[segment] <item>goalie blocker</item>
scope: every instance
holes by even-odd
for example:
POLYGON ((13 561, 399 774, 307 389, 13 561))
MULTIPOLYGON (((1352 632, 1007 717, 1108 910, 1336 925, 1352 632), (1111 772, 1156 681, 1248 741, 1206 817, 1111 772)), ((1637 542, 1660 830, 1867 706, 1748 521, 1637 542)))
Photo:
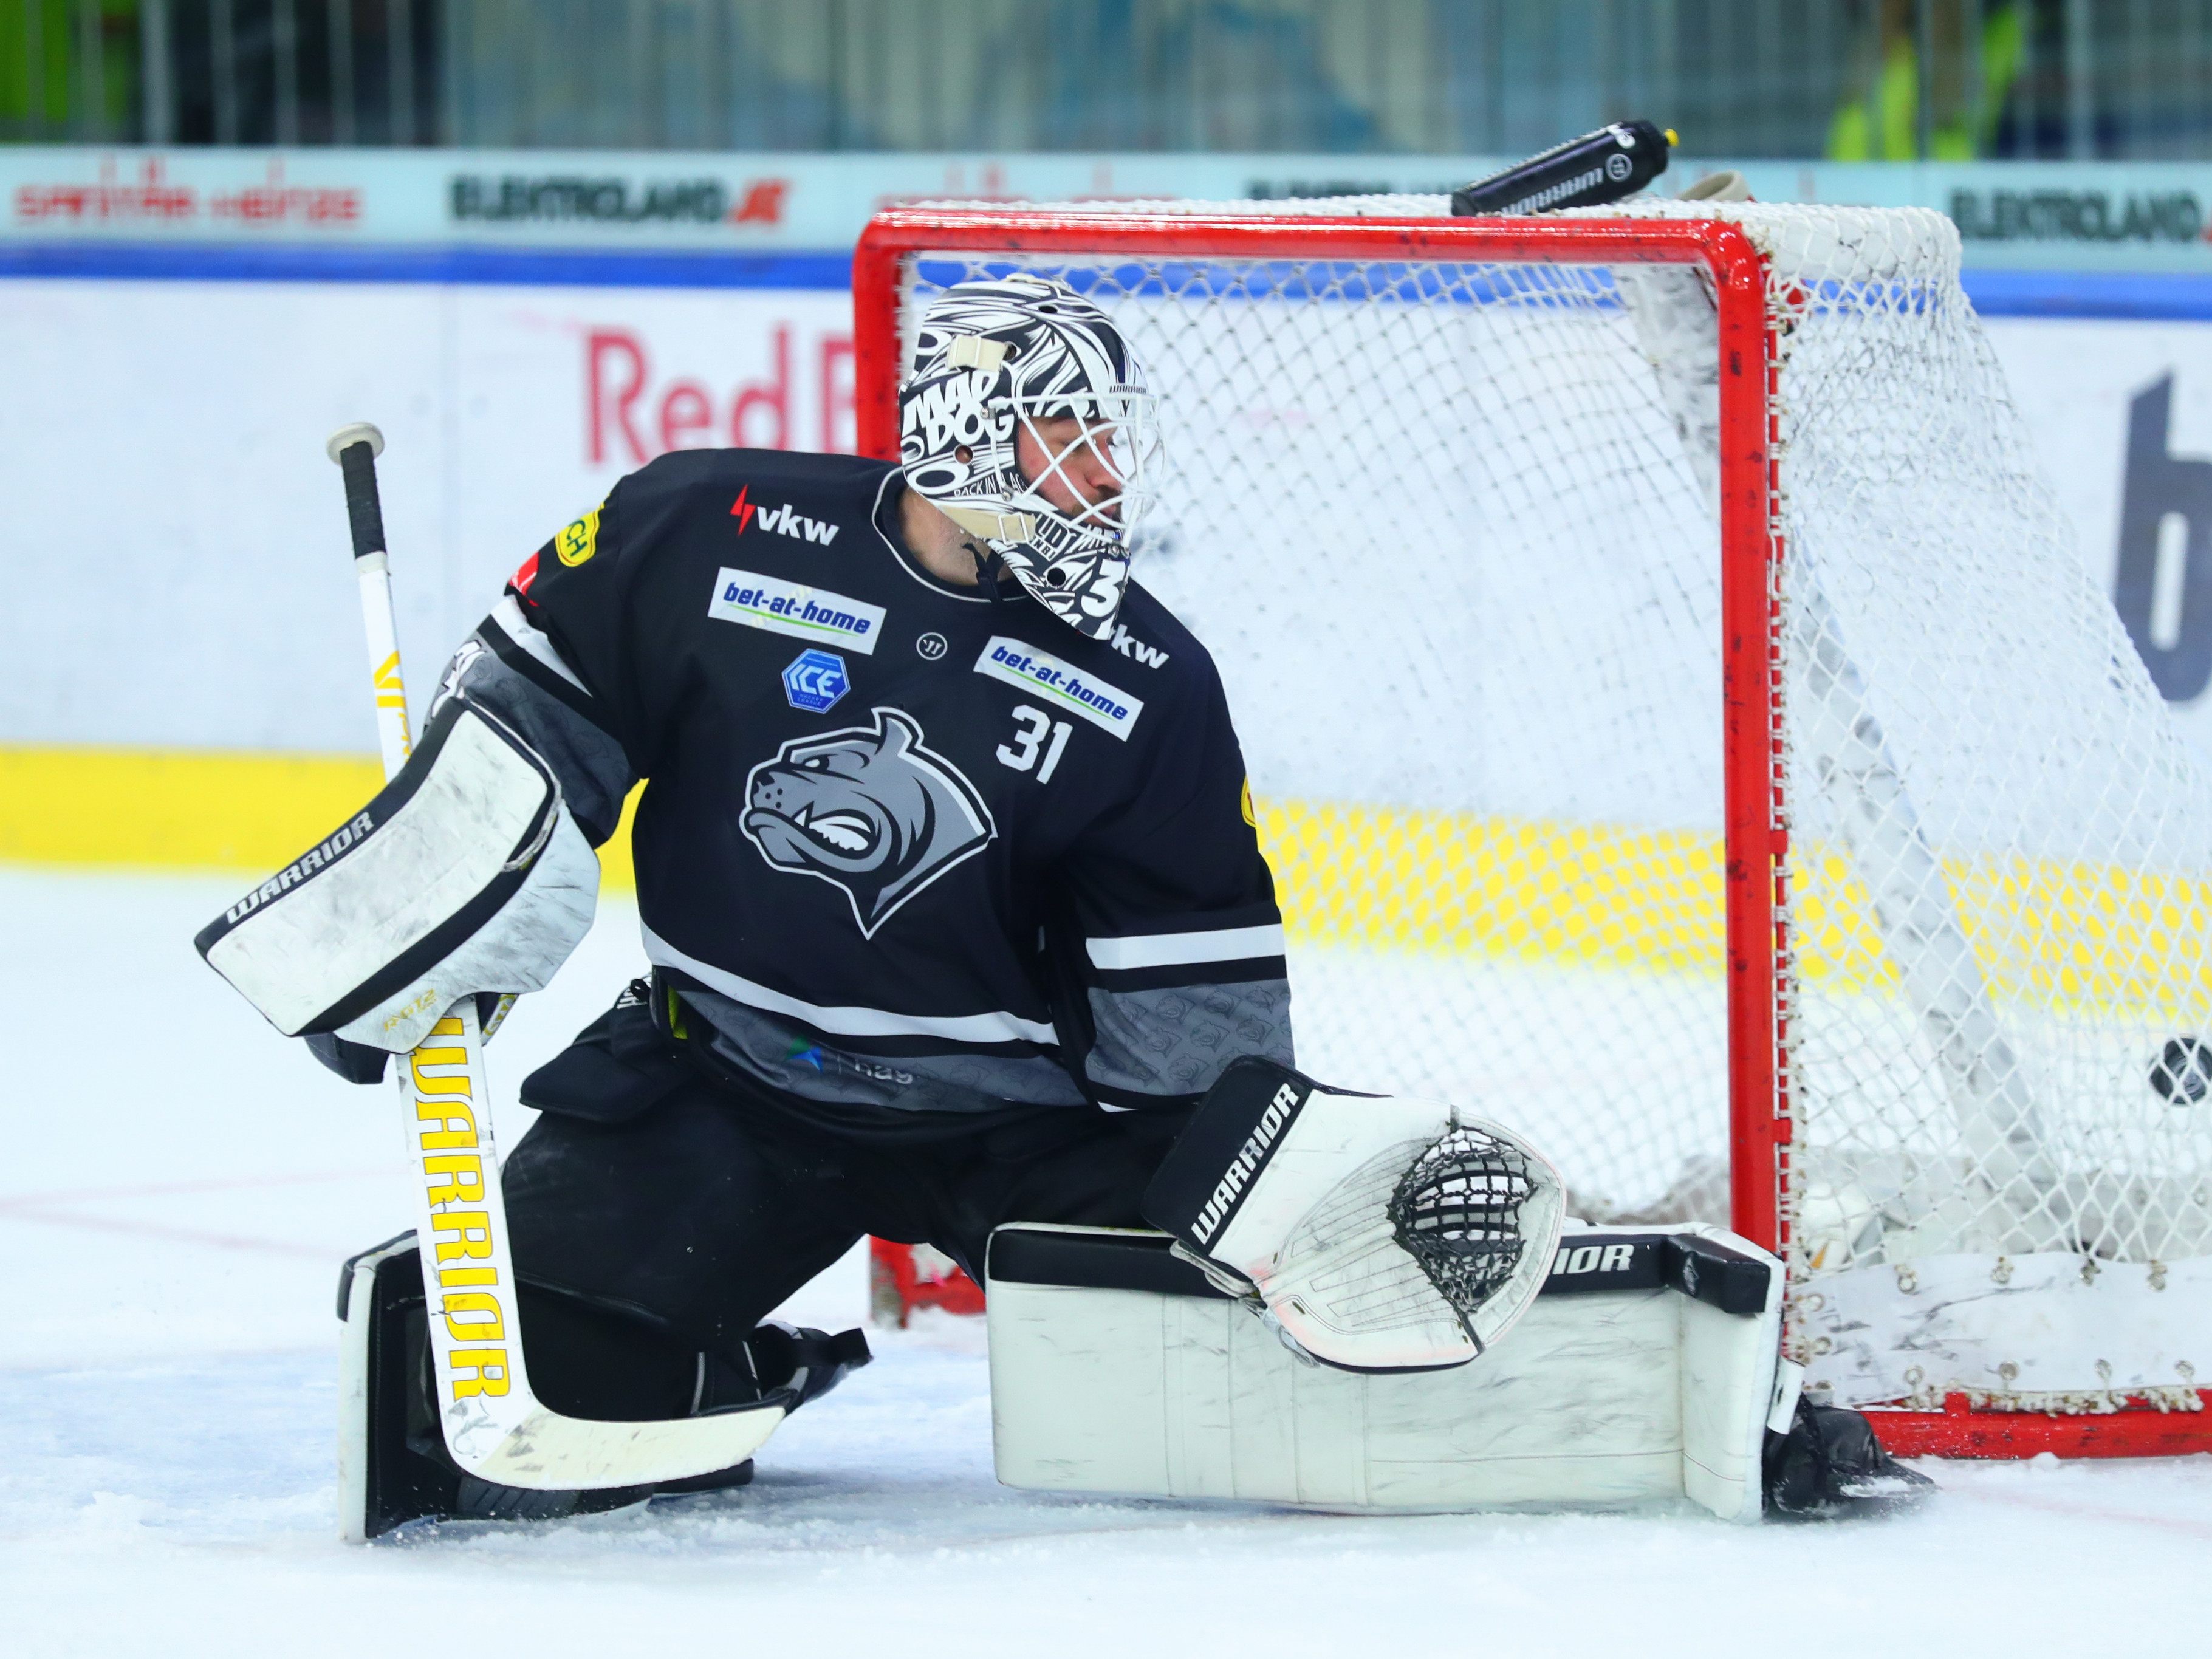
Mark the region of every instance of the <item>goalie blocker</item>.
MULTIPOLYGON (((352 819, 232 906, 195 938, 203 957, 284 1035, 335 1038, 384 1053, 407 1054, 460 998, 542 989, 589 928, 596 901, 599 863, 546 764, 506 726, 456 696, 439 706, 407 766, 352 819)), ((380 1056, 356 1081, 371 1081, 383 1071, 380 1056)))

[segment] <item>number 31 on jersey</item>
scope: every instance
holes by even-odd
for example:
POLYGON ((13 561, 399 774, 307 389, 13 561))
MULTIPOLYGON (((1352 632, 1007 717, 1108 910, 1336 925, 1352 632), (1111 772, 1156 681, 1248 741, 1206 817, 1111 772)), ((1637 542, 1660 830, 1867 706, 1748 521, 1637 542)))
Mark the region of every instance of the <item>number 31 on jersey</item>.
POLYGON ((1036 769, 1039 783, 1048 782, 1067 744, 1072 729, 1070 722, 1055 720, 1040 709, 1024 703, 1012 710, 1018 727, 1011 747, 1003 744, 995 750, 996 759, 1012 769, 1025 773, 1036 769), (1041 751, 1043 763, 1037 764, 1041 751))

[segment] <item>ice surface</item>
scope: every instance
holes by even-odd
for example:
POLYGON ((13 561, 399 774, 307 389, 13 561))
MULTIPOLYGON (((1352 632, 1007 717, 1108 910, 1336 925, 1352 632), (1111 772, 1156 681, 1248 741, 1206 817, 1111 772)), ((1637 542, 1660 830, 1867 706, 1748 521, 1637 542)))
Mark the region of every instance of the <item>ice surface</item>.
MULTIPOLYGON (((65 875, 0 869, 0 1032, 9 1060, 0 1174, 0 1652, 400 1656, 419 1649, 500 1655, 842 1652, 915 1655, 1342 1654, 1379 1641, 1488 1655, 2195 1652, 2211 1613, 2212 1457, 2127 1464, 1928 1465, 1948 1491, 1923 1515, 1871 1525, 1729 1528, 1691 1512, 1371 1519, 1218 1504, 1091 1501, 1007 1492, 991 1479, 988 1386, 979 1328, 949 1319, 875 1337, 879 1360, 778 1434, 750 1489, 540 1528, 458 1528, 367 1550, 338 1544, 332 1519, 336 1265, 405 1224, 400 1141, 384 1093, 341 1085, 271 1032, 197 961, 189 936, 244 884, 240 879, 65 875)), ((511 1081, 600 1009, 638 964, 634 911, 613 902, 558 987, 522 1006, 489 1050, 494 1079, 511 1081)), ((815 1324, 857 1321, 865 1283, 854 1259, 803 1291, 790 1311, 815 1324)), ((510 1146, 529 1115, 510 1107, 498 1122, 510 1146)))

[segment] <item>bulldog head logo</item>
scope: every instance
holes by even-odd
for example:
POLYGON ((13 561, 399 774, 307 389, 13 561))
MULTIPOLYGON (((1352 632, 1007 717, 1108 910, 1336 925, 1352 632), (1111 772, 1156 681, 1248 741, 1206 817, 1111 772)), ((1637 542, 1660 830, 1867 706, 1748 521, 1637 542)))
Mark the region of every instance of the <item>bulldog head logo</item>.
POLYGON ((995 828, 979 793, 955 767, 924 747, 922 729, 902 710, 873 709, 874 725, 791 740, 748 775, 743 830, 773 866, 830 881, 846 892, 864 936, 868 936, 907 899, 990 841, 995 828))

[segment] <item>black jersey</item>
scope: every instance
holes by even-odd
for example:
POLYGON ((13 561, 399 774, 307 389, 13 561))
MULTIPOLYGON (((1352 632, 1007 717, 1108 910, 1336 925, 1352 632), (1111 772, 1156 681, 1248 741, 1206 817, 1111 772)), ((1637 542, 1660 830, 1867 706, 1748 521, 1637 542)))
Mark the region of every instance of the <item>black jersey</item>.
POLYGON ((566 528, 527 562, 448 675, 448 684, 510 718, 551 763, 586 834, 605 840, 631 783, 644 778, 633 842, 646 952, 711 1028, 717 1053, 750 1076, 826 1106, 975 1112, 1012 1104, 1183 1106, 1239 1054, 1291 1058, 1280 921, 1222 687, 1204 647, 1139 586, 1132 585, 1111 639, 1085 639, 1010 585, 988 593, 938 582, 907 551, 898 532, 899 472, 882 462, 736 449, 677 453, 623 480, 598 512, 566 528))

